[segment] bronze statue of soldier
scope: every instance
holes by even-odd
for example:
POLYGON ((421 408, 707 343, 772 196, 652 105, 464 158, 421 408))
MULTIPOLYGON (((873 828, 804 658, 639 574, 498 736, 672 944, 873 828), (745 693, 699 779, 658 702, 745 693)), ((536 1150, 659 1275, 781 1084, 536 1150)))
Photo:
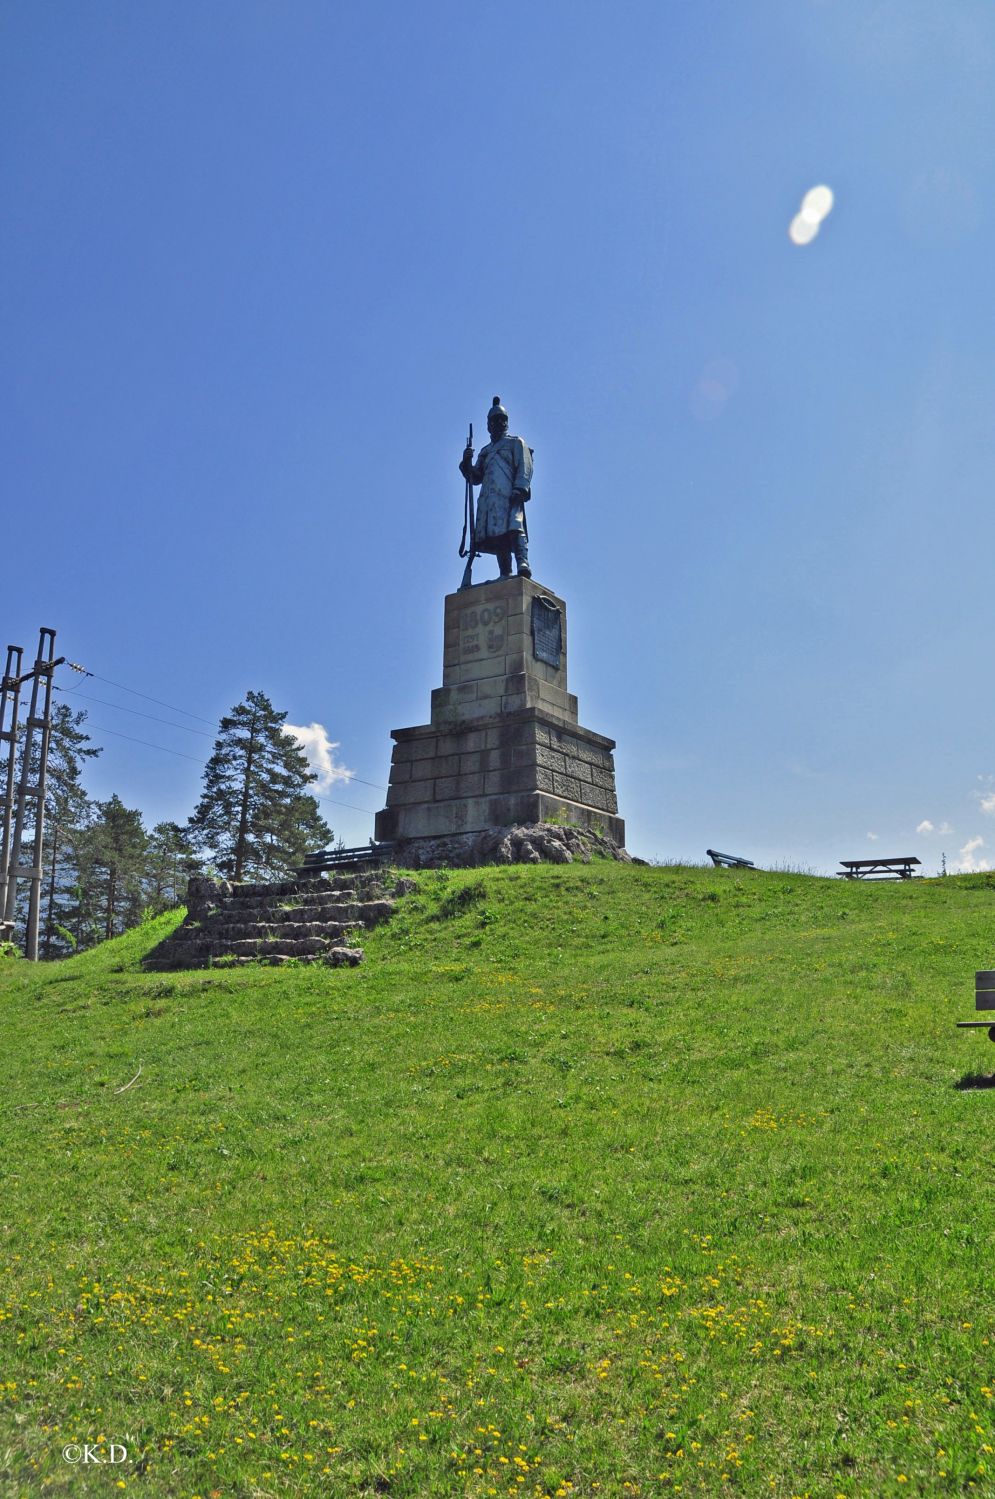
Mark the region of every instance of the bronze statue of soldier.
POLYGON ((528 578, 532 576, 528 560, 528 534, 525 506, 530 498, 533 467, 532 451, 522 438, 508 434, 509 417, 498 396, 494 396, 487 418, 490 442, 482 448, 476 463, 473 458, 472 435, 458 466, 467 483, 467 507, 470 535, 469 553, 461 549, 460 555, 469 555, 462 587, 470 587, 470 572, 474 555, 490 553, 497 557, 500 578, 510 578, 513 557, 518 575, 528 578), (472 488, 475 484, 481 486, 474 517, 472 488))

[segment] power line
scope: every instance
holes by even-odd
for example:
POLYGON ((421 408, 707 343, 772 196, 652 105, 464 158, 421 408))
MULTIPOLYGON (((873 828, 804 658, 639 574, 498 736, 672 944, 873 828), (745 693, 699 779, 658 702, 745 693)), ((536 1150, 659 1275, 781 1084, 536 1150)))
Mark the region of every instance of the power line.
MULTIPOLYGON (((135 738, 96 724, 90 726, 101 733, 107 733, 117 737, 171 754, 177 757, 188 759, 202 766, 207 763, 195 757, 152 742, 135 738)), ((377 815, 371 810, 355 806, 313 791, 304 793, 314 796, 316 800, 328 802, 330 804, 358 811, 369 816, 377 815)))
POLYGON ((93 677, 95 680, 102 681, 119 689, 125 691, 161 706, 198 720, 213 727, 215 722, 182 708, 151 696, 134 689, 107 679, 93 672, 86 672, 87 676, 93 677))
POLYGON ((375 789, 386 791, 388 788, 379 783, 373 783, 357 776, 353 773, 349 771, 341 770, 338 777, 351 783, 354 782, 375 789))
POLYGON ((154 748, 181 758, 185 758, 203 766, 205 763, 197 757, 190 755, 147 741, 141 740, 96 724, 92 723, 89 726, 101 733, 105 733, 148 747, 154 748))
POLYGON ((361 812, 368 816, 374 817, 378 814, 372 810, 357 807, 353 804, 348 804, 319 793, 311 792, 306 793, 313 796, 318 800, 328 802, 329 804, 347 808, 361 812))
MULTIPOLYGON (((98 703, 103 706, 109 706, 114 710, 145 718, 161 724, 214 739, 217 733, 209 734, 202 730, 197 730, 185 725, 178 724, 132 709, 100 699, 91 697, 81 692, 76 688, 64 689, 56 686, 55 690, 67 695, 71 693, 87 701, 98 703)), ((171 709, 185 714, 202 722, 213 724, 213 721, 174 706, 130 688, 124 687, 72 663, 68 663, 74 670, 84 671, 86 676, 100 681, 104 681, 123 690, 131 692, 140 697, 171 709)), ((341 779, 363 785, 382 791, 388 789, 381 783, 373 783, 352 773, 344 770, 341 774, 341 779)), ((165 747, 151 744, 150 747, 165 749, 165 747)), ((128 738, 128 735, 118 734, 118 737, 128 738)), ((134 741, 145 744, 149 742, 139 740, 134 741)), ((103 730, 114 734, 115 731, 103 730)), ((350 804, 336 803, 344 806, 350 804)), ((167 751, 178 754, 181 752, 167 751)))
POLYGON ((64 689, 56 686, 55 690, 65 695, 72 694, 87 701, 110 707, 115 710, 124 712, 175 728, 209 738, 216 737, 213 734, 184 725, 179 724, 136 710, 85 694, 76 689, 64 689))

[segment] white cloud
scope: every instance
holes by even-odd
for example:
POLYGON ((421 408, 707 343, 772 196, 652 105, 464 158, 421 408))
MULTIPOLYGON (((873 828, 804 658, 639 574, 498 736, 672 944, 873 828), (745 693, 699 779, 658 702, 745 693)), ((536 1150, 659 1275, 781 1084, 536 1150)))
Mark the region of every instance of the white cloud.
POLYGON ((956 871, 962 873, 987 871, 990 867, 989 861, 985 859, 976 859, 975 854, 978 849, 984 846, 984 840, 980 835, 968 840, 959 851, 960 857, 959 861, 954 867, 956 871))
POLYGON ((927 819, 919 823, 916 828, 916 834, 928 834, 935 831, 934 825, 927 819))
POLYGON ((337 782, 348 781, 353 777, 354 772, 336 763, 334 753, 339 747, 339 742, 331 741, 324 726, 317 722, 306 726, 284 725, 284 732, 298 740, 305 752, 309 764, 317 777, 315 787, 319 790, 327 790, 337 782))
POLYGON ((936 830, 940 834, 949 834, 953 832, 952 827, 949 822, 945 820, 936 830))
POLYGON ((876 832, 868 832, 866 836, 869 840, 876 841, 878 840, 879 836, 876 832))
POLYGON ((995 791, 982 796, 980 802, 981 810, 986 813, 995 815, 995 791))

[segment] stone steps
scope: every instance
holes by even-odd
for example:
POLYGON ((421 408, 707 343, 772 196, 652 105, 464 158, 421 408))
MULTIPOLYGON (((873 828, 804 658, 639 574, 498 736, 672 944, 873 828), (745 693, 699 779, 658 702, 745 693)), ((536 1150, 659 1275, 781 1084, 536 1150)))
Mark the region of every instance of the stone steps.
POLYGON ((299 907, 283 908, 273 906, 233 904, 222 909, 226 915, 237 915, 238 922, 258 925, 289 924, 307 924, 336 922, 351 923, 361 922, 365 925, 376 925, 377 920, 388 920, 394 906, 391 900, 356 900, 346 902, 330 902, 299 907))
POLYGON ((216 921, 210 924, 209 930, 212 940, 227 942, 247 940, 262 941, 270 939, 277 933, 289 940, 301 940, 316 937, 337 940, 347 933, 365 926, 361 919, 357 918, 349 921, 310 922, 306 923, 282 922, 216 921))
POLYGON ((357 891, 335 892, 326 897, 311 896, 291 904, 286 904, 256 899, 225 902, 225 906, 236 906, 243 914, 258 913, 258 919, 288 919, 295 916, 299 919, 314 919, 334 912, 337 908, 365 902, 357 891), (311 913, 310 918, 303 916, 302 913, 311 913))
POLYGON ((235 885, 202 877, 191 880, 188 892, 188 917, 181 926, 143 961, 149 969, 197 968, 218 964, 230 966, 251 963, 321 962, 333 966, 355 965, 362 960, 362 949, 354 945, 356 934, 391 918, 395 899, 413 888, 411 880, 398 881, 388 895, 382 870, 361 874, 308 877, 266 885, 256 883, 235 885))
MULTIPOLYGON (((270 938, 235 939, 212 936, 210 950, 204 954, 213 958, 224 956, 236 956, 251 959, 255 956, 271 956, 275 954, 282 954, 287 957, 314 957, 342 944, 336 937, 315 936, 303 938, 295 938, 281 934, 270 938)), ((202 945, 199 941, 190 941, 180 945, 190 958, 200 954, 202 945)))
MULTIPOLYGON (((247 956, 241 955, 223 955, 216 965, 220 967, 239 967, 251 964, 259 966, 279 966, 295 961, 312 961, 292 954, 278 953, 247 956)), ((321 958, 322 963, 330 967, 349 966, 356 966, 362 961, 363 955, 362 949, 356 948, 332 947, 321 958)), ((203 963, 169 963, 147 962, 145 966, 154 970, 175 969, 182 967, 203 967, 203 963)))

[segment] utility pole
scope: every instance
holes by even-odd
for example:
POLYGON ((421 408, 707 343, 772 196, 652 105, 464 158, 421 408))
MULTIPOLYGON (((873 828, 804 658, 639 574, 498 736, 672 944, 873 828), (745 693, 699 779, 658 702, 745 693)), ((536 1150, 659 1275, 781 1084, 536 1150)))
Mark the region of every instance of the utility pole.
POLYGON ((33 669, 17 678, 17 686, 30 679, 33 683, 26 727, 12 841, 8 856, 5 898, 2 919, 5 928, 14 924, 17 882, 19 878, 30 880, 29 907, 25 941, 25 958, 37 961, 42 869, 41 865, 44 821, 44 803, 51 727, 52 679, 55 669, 65 658, 54 658, 55 630, 43 626, 40 631, 37 657, 33 669), (35 801, 32 864, 22 868, 20 861, 28 800, 35 801), (41 731, 36 782, 31 786, 36 731, 41 731), (39 700, 43 686, 43 705, 39 714, 39 700))
POLYGON ((3 805, 0 817, 0 942, 13 939, 13 927, 4 920, 13 810, 18 715, 23 647, 8 645, 5 670, 0 689, 0 744, 7 743, 5 774, 3 778, 3 805), (8 726, 8 709, 11 715, 8 726))

